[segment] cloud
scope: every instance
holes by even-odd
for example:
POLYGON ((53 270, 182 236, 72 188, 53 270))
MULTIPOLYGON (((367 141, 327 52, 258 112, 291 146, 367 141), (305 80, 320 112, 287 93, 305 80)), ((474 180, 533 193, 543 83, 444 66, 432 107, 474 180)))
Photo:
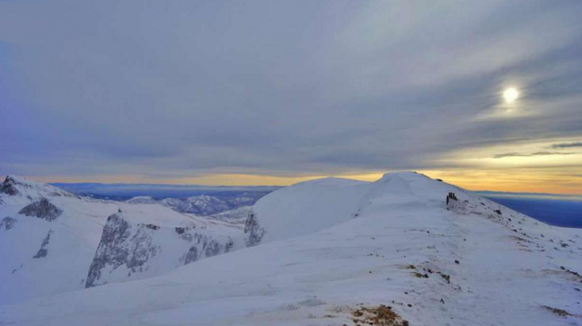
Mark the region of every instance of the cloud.
POLYGON ((488 0, 470 4, 460 0, 430 1, 312 2, 235 1, 231 2, 153 1, 54 1, 0 1, 0 117, 0 172, 28 175, 141 175, 151 179, 229 173, 283 176, 336 174, 394 169, 459 168, 455 162, 435 163, 449 152, 522 140, 577 139, 582 135, 581 95, 582 71, 579 60, 582 49, 582 27, 578 16, 582 2, 512 1, 488 0), (499 93, 509 83, 521 89, 523 115, 514 119, 478 120, 474 118, 500 104, 499 93))
POLYGON ((551 152, 543 151, 541 152, 537 152, 528 154, 512 153, 507 153, 499 154, 492 157, 498 159, 500 158, 513 157, 527 157, 542 156, 563 155, 571 155, 576 153, 560 152, 551 152))
POLYGON ((571 143, 560 143, 552 145, 552 148, 571 148, 582 147, 582 142, 573 142, 571 143))

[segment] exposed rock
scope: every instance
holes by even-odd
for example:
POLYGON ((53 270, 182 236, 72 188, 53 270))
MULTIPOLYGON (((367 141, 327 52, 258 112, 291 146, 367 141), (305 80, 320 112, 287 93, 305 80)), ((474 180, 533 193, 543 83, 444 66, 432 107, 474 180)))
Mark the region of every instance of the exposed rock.
POLYGON ((9 230, 12 228, 13 228, 17 221, 16 219, 9 217, 5 217, 0 223, 0 229, 4 228, 5 230, 9 230))
POLYGON ((458 198, 457 198, 455 193, 451 192, 449 192, 446 198, 446 203, 448 206, 450 202, 453 201, 458 201, 458 198))
POLYGON ((152 228, 151 223, 146 225, 140 225, 136 233, 131 240, 134 247, 129 247, 129 260, 126 264, 126 267, 133 273, 143 271, 143 266, 149 259, 157 254, 160 250, 160 246, 153 244, 152 230, 155 231, 159 229, 159 227, 152 228))
POLYGON ((205 243, 204 249, 206 257, 210 257, 218 255, 221 251, 222 247, 219 243, 212 239, 205 243))
POLYGON ((234 242, 230 237, 229 240, 225 245, 225 253, 231 252, 230 251, 234 246, 234 242))
MULTIPOLYGON (((409 322, 405 320, 395 312, 393 311, 391 306, 382 305, 375 307, 371 307, 361 306, 357 309, 352 311, 353 316, 352 321, 357 325, 371 325, 394 326, 408 326, 409 322)), ((409 308, 413 305, 408 304, 409 308)))
POLYGON ((34 259, 46 257, 48 253, 48 243, 49 245, 51 235, 53 232, 51 229, 47 234, 47 235, 44 239, 39 250, 33 257, 34 259))
POLYGON ((255 246, 261 241, 265 233, 264 229, 260 227, 259 223, 258 223, 256 214, 251 210, 249 214, 245 223, 244 233, 249 235, 245 240, 247 247, 255 246))
POLYGON ((157 230, 161 227, 151 224, 145 224, 144 226, 149 229, 156 230, 157 230))
POLYGON ((109 217, 103 231, 102 237, 91 265, 85 285, 91 287, 111 282, 122 281, 152 276, 195 261, 230 251, 234 246, 233 240, 224 236, 220 240, 204 233, 204 228, 197 229, 194 225, 187 227, 162 227, 151 224, 133 224, 124 218, 122 213, 116 213, 109 217))
POLYGON ((195 261, 198 259, 198 251, 196 246, 192 246, 189 250, 187 254, 185 255, 183 259, 185 265, 195 261))
POLYGON ((50 221, 53 221, 62 214, 62 210, 59 209, 45 198, 41 198, 39 201, 31 203, 23 208, 19 213, 27 216, 32 216, 50 221))
POLYGON ((18 194, 18 191, 15 185, 16 183, 14 179, 9 176, 7 176, 4 181, 0 187, 0 193, 2 193, 13 196, 18 194))
POLYGON ((122 244, 130 237, 129 227, 129 223, 126 221, 118 214, 114 214, 108 217, 106 225, 104 227, 100 243, 90 267, 86 283, 86 288, 94 286, 94 281, 100 278, 102 269, 104 269, 106 265, 111 265, 116 268, 125 263, 129 254, 128 249, 122 244))
POLYGON ((192 234, 189 231, 193 228, 183 227, 176 227, 175 230, 179 237, 180 238, 186 241, 191 242, 193 238, 192 234))
POLYGON ((468 201, 466 200, 460 201, 457 197, 455 193, 451 192, 450 191, 446 198, 446 207, 447 209, 459 214, 468 214, 469 212, 468 205, 468 201))

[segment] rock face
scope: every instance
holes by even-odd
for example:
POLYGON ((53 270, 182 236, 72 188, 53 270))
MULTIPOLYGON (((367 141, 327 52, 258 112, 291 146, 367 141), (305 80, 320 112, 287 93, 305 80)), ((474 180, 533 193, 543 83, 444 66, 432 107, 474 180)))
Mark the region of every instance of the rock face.
POLYGON ((50 221, 54 221, 57 218, 62 214, 62 210, 59 209, 45 198, 43 198, 38 201, 30 204, 24 207, 19 213, 28 216, 32 216, 50 221))
POLYGON ((16 181, 8 175, 5 180, 0 187, 0 193, 1 193, 13 196, 18 194, 18 190, 16 187, 16 181))
POLYGON ((9 217, 5 217, 0 223, 0 229, 4 228, 5 230, 9 230, 12 228, 13 228, 17 221, 16 219, 9 217))
POLYGON ((249 247, 259 244, 263 237, 265 233, 264 229, 260 227, 256 214, 251 210, 248 215, 245 225, 244 233, 248 235, 245 239, 246 245, 249 247))
POLYGON ((51 229, 47 234, 47 235, 44 239, 39 250, 33 257, 34 259, 46 257, 48 253, 48 246, 50 241, 51 235, 53 232, 51 229))
POLYGON ((99 245, 89 270, 85 286, 91 287, 108 283, 139 279, 154 276, 201 259, 228 252, 235 246, 234 239, 230 236, 236 234, 227 232, 220 234, 207 229, 194 226, 186 227, 169 227, 131 222, 123 216, 123 212, 119 212, 108 217, 99 245))
POLYGON ((129 250, 123 245, 129 236, 129 224, 120 216, 115 214, 108 217, 107 222, 103 230, 101 241, 97 249, 96 255, 91 264, 86 283, 86 287, 90 287, 94 285, 94 282, 100 278, 101 272, 107 265, 111 265, 114 269, 125 263, 128 260, 129 250))

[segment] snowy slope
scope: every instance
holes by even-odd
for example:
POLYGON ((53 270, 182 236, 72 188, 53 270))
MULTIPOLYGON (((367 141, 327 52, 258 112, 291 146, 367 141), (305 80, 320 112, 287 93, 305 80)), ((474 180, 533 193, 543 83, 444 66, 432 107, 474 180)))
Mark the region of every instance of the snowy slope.
POLYGON ((254 247, 215 257, 182 267, 162 276, 139 281, 114 284, 32 300, 16 305, 0 307, 0 320, 7 324, 22 325, 341 325, 369 324, 355 321, 365 318, 369 308, 385 305, 402 317, 384 325, 582 325, 582 301, 582 231, 548 226, 458 188, 414 173, 388 174, 377 182, 351 185, 335 180, 344 191, 324 187, 317 181, 298 186, 322 199, 317 201, 291 189, 284 197, 279 190, 257 202, 256 221, 265 231, 264 242, 254 247), (285 231, 276 223, 277 214, 293 230, 285 231), (446 205, 445 197, 452 191, 458 200, 446 205), (345 211, 324 207, 323 202, 333 205, 345 205, 345 211), (294 208, 310 204, 319 213, 310 215, 310 210, 294 208))
POLYGON ((264 243, 312 233, 346 221, 354 217, 360 206, 363 195, 368 191, 368 183, 359 181, 336 178, 327 178, 318 180, 300 183, 274 192, 258 201, 253 207, 253 212, 260 223, 260 227, 266 231, 260 242, 264 243))
MULTIPOLYGON (((76 196, 52 186, 30 181, 24 178, 9 176, 0 186, 0 276, 0 304, 12 303, 40 296, 80 289, 85 287, 89 270, 102 237, 102 231, 108 216, 115 214, 121 209, 126 220, 133 225, 153 225, 166 228, 196 228, 196 232, 212 238, 214 229, 224 230, 215 232, 243 234, 240 229, 201 218, 181 214, 160 205, 133 204, 89 199, 76 196)), ((115 281, 121 281, 159 274, 176 267, 177 260, 164 267, 161 261, 144 275, 136 274, 114 277, 115 281)), ((172 244, 175 240, 156 236, 153 245, 169 251, 165 246, 172 244)), ((104 275, 102 282, 109 281, 104 275)))

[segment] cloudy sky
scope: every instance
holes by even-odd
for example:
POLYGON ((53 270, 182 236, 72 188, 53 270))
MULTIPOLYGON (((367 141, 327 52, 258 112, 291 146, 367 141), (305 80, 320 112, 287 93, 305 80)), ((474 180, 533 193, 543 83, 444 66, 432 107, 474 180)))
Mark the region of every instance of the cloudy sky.
POLYGON ((384 171, 415 170, 473 189, 582 194, 582 1, 572 0, 310 1, 168 1, 0 0, 0 173, 25 175, 43 181, 80 181, 225 184, 287 184, 315 177, 333 175, 372 180, 384 171), (520 94, 511 104, 502 95, 510 88, 520 94))

